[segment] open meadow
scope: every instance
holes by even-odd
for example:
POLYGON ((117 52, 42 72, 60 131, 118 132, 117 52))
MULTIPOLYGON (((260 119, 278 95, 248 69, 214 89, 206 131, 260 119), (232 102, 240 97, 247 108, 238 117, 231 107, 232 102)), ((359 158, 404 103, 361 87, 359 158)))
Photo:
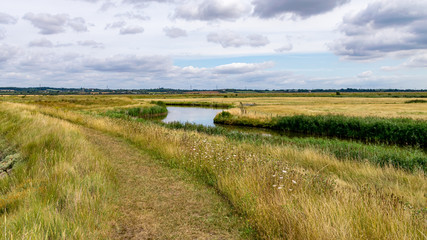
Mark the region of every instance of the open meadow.
POLYGON ((0 239, 354 239, 427 239, 427 109, 426 94, 419 93, 411 97, 385 94, 379 96, 367 94, 341 95, 279 95, 267 96, 262 94, 210 95, 140 95, 0 96, 0 239), (214 119, 218 123, 268 128, 278 132, 297 132, 302 135, 296 137, 240 132, 219 126, 211 127, 180 123, 164 123, 146 117, 160 117, 167 114, 167 105, 218 107, 226 109, 214 119))

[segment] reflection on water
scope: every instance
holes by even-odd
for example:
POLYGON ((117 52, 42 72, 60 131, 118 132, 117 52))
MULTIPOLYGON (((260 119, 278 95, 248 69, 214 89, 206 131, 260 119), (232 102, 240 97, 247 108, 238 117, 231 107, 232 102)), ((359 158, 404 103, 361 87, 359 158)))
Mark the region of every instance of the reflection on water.
POLYGON ((183 123, 188 122, 197 124, 201 124, 207 126, 215 126, 213 120, 218 113, 222 111, 222 109, 201 108, 199 107, 167 107, 168 111, 168 116, 162 121, 166 123, 177 121, 183 123))

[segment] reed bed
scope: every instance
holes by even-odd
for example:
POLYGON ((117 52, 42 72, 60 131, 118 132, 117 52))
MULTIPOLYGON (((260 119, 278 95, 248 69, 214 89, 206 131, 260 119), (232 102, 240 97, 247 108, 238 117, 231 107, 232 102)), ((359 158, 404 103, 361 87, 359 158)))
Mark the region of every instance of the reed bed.
POLYGON ((167 115, 168 110, 165 106, 157 105, 154 106, 144 107, 120 108, 118 109, 109 110, 100 114, 107 116, 115 118, 133 117, 134 118, 147 118, 160 116, 165 115, 167 115))
POLYGON ((417 146, 422 148, 427 149, 427 121, 416 120, 405 118, 394 118, 360 117, 351 117, 340 115, 318 115, 312 116, 306 115, 284 116, 267 119, 263 119, 246 117, 240 117, 233 115, 228 112, 222 112, 215 117, 214 121, 215 123, 246 126, 270 128, 285 131, 296 132, 315 135, 336 137, 340 138, 360 140, 368 142, 392 144, 417 146))

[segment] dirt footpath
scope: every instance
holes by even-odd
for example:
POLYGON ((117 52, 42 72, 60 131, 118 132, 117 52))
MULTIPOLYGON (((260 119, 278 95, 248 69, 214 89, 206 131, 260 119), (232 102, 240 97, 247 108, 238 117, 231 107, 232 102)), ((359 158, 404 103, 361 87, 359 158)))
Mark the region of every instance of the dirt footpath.
POLYGON ((97 131, 85 128, 83 130, 90 142, 97 146, 101 152, 111 159, 111 164, 118 171, 119 199, 116 210, 119 214, 118 220, 114 222, 114 230, 111 239, 242 239, 241 234, 244 224, 232 211, 231 207, 212 189, 198 182, 182 170, 172 169, 162 165, 146 153, 126 142, 97 131))

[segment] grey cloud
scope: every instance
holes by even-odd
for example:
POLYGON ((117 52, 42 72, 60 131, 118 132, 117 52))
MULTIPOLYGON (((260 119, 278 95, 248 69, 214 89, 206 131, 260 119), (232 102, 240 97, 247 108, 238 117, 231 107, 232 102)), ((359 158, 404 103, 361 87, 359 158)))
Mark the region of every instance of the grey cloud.
POLYGON ((76 1, 81 1, 86 2, 95 3, 99 2, 99 0, 73 0, 76 1))
POLYGON ((59 14, 55 15, 47 14, 40 14, 28 13, 22 18, 29 21, 33 24, 32 25, 40 30, 39 33, 45 35, 61 33, 66 31, 67 26, 71 27, 75 31, 79 32, 83 31, 87 31, 85 20, 82 18, 75 18, 71 19, 67 14, 59 14))
POLYGON ((75 0, 73 1, 78 1, 91 3, 96 4, 94 3, 102 2, 102 4, 99 10, 102 11, 106 11, 110 9, 111 8, 116 7, 116 4, 110 0, 75 0))
POLYGON ((1 13, 0 11, 0 24, 16 24, 17 22, 17 18, 14 17, 5 13, 1 13))
POLYGON ((79 32, 84 32, 88 30, 86 24, 85 20, 82 18, 73 18, 68 20, 68 24, 74 31, 79 32))
POLYGON ((124 27, 120 29, 120 34, 122 35, 137 34, 142 33, 144 32, 144 28, 143 27, 135 26, 127 26, 129 27, 124 27))
POLYGON ((249 35, 245 37, 238 34, 234 32, 226 31, 227 32, 215 33, 211 33, 207 35, 207 41, 210 42, 221 44, 221 46, 225 48, 232 47, 240 47, 244 46, 259 47, 269 44, 269 41, 267 37, 257 34, 255 34, 249 35))
POLYGON ((365 9, 353 16, 345 18, 340 28, 341 32, 343 33, 343 37, 331 44, 330 47, 336 54, 346 58, 360 60, 378 58, 391 54, 396 54, 427 49, 427 12, 427 2, 420 0, 406 2, 396 1, 384 1, 375 3, 370 5, 365 9))
POLYGON ((97 42, 93 40, 87 40, 85 41, 79 41, 76 43, 80 46, 95 48, 104 48, 104 44, 97 42))
POLYGON ((189 20, 200 20, 204 21, 221 20, 234 20, 239 18, 245 15, 250 13, 251 9, 250 5, 245 2, 232 0, 233 1, 206 0, 199 4, 193 2, 189 4, 183 5, 175 9, 174 17, 189 20))
POLYGON ((123 21, 120 21, 112 23, 106 25, 105 29, 110 29, 121 28, 125 26, 126 24, 127 23, 123 21))
POLYGON ((253 14, 261 18, 271 18, 280 16, 287 13, 292 14, 298 16, 302 18, 307 18, 311 16, 320 14, 328 12, 339 6, 351 1, 349 0, 321 0, 323 1, 315 0, 279 0, 281 1, 273 0, 255 0, 252 2, 255 6, 253 14))
POLYGON ((54 47, 54 44, 52 42, 45 38, 41 39, 32 41, 27 45, 30 47, 41 47, 50 48, 54 47))
POLYGON ((248 45, 252 46, 253 47, 259 47, 264 46, 270 43, 270 42, 267 37, 263 36, 259 34, 252 34, 247 36, 248 41, 248 45))
POLYGON ((173 27, 165 27, 163 30, 168 37, 172 38, 185 37, 187 36, 187 32, 184 30, 179 28, 173 27))
POLYGON ((100 9, 102 11, 106 11, 110 9, 111 8, 112 8, 116 7, 116 4, 110 1, 106 1, 105 4, 104 2, 100 9))
POLYGON ((275 49, 275 51, 279 53, 288 52, 292 50, 293 49, 293 45, 290 43, 288 43, 279 48, 275 49))
POLYGON ((4 30, 0 28, 0 40, 4 39, 6 36, 5 31, 4 30))

